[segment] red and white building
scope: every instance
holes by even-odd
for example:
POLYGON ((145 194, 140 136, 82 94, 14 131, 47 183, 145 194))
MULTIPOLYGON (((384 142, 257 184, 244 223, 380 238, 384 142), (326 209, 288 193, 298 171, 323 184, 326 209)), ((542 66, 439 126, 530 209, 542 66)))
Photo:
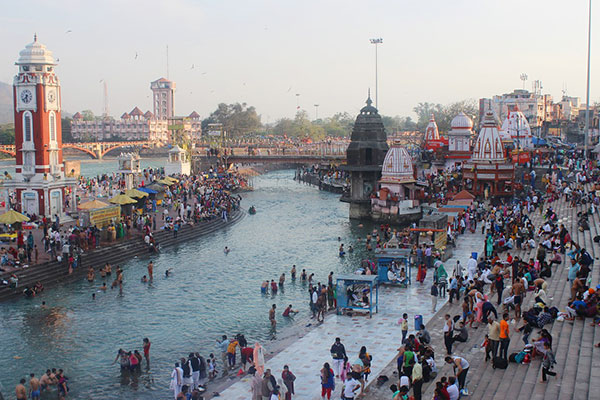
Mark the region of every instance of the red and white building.
MULTIPOLYGON (((34 37, 34 41, 26 46, 20 53, 16 65, 20 68, 13 83, 16 163, 16 172, 13 179, 4 181, 4 187, 16 195, 17 208, 22 212, 32 215, 51 217, 55 215, 65 216, 65 201, 70 194, 74 193, 76 186, 75 179, 65 177, 62 150, 61 115, 61 89, 59 80, 55 73, 56 63, 50 51, 34 37)), ((71 208, 75 205, 71 200, 71 208)))
POLYGON ((437 124, 435 120, 434 114, 431 114, 430 120, 426 130, 424 138, 426 150, 437 151, 448 145, 448 140, 442 136, 440 136, 437 124))
POLYGON ((467 115, 461 112, 452 119, 451 124, 451 128, 448 134, 448 151, 445 155, 446 159, 446 166, 449 167, 454 166, 470 159, 472 154, 472 150, 473 122, 467 115))
POLYGON ((514 165, 507 157, 493 112, 489 108, 485 115, 482 127, 475 143, 472 155, 472 159, 464 165, 463 172, 463 178, 467 183, 467 189, 474 194, 487 198, 491 196, 509 196, 513 194, 514 190, 514 165))

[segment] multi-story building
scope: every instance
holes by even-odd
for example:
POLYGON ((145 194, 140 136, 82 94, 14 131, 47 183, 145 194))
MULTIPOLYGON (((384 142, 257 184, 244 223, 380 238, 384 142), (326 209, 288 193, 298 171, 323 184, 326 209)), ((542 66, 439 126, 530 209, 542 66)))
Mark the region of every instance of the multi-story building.
POLYGON ((157 119, 168 119, 174 117, 174 94, 176 86, 174 82, 164 78, 151 82, 151 89, 153 93, 153 100, 154 114, 157 119))
POLYGON ((169 142, 171 135, 171 130, 175 127, 184 131, 193 141, 201 140, 201 119, 199 114, 194 111, 187 117, 174 117, 174 99, 175 83, 164 78, 162 78, 151 83, 154 99, 154 113, 148 111, 144 113, 136 106, 131 112, 122 114, 119 120, 111 117, 107 117, 86 121, 79 112, 74 115, 71 129, 71 133, 74 139, 84 141, 109 141, 113 140, 136 141, 146 140, 164 142, 169 142))
POLYGON ((533 92, 523 89, 516 89, 511 93, 493 96, 493 99, 480 99, 480 108, 479 106, 480 121, 483 121, 487 109, 491 108, 497 118, 501 121, 507 118, 509 113, 516 110, 520 110, 526 118, 533 130, 543 127, 544 122, 551 122, 554 117, 553 100, 552 96, 547 94, 541 94, 539 91, 533 92))

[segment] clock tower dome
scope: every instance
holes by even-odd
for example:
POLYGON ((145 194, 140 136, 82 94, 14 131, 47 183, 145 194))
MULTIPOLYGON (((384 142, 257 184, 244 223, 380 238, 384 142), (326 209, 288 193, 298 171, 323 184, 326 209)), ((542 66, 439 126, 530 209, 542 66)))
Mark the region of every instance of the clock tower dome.
POLYGON ((64 215, 64 205, 70 190, 75 187, 74 179, 65 178, 62 154, 61 111, 61 90, 59 80, 55 73, 56 64, 51 51, 38 41, 35 34, 34 40, 22 50, 16 63, 19 69, 13 83, 15 140, 16 154, 16 172, 13 180, 5 182, 5 186, 15 190, 17 202, 22 212, 32 215, 64 215))

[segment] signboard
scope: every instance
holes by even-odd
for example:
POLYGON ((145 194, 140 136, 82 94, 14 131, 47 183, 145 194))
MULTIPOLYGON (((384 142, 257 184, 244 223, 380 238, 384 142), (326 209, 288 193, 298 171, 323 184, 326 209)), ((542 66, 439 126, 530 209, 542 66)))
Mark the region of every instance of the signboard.
POLYGON ((99 209, 94 210, 90 210, 89 215, 89 221, 90 225, 96 225, 99 229, 109 225, 113 220, 119 220, 120 216, 121 207, 117 205, 115 206, 107 207, 99 209))
POLYGON ((435 235, 434 243, 434 247, 437 249, 441 249, 442 247, 446 246, 447 242, 447 236, 446 232, 436 232, 435 235))
POLYGON ((208 131, 208 136, 221 136, 221 132, 219 131, 208 131))

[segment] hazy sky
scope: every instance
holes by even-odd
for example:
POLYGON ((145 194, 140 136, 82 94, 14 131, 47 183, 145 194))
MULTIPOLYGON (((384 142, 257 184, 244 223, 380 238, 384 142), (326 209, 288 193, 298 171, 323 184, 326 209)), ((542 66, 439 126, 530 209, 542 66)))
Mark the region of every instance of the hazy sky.
MULTIPOLYGON (((145 111, 152 108, 149 82, 167 74, 166 45, 169 49, 169 78, 177 83, 175 106, 177 115, 186 115, 196 109, 204 118, 221 102, 245 102, 256 107, 264 123, 295 115, 298 93, 300 104, 314 118, 315 104, 319 104, 319 117, 329 116, 338 111, 357 113, 364 103, 368 87, 375 88, 374 46, 369 43, 369 38, 381 37, 385 41, 379 48, 379 106, 381 113, 389 115, 412 115, 413 106, 424 101, 446 103, 468 98, 488 97, 521 87, 520 73, 528 73, 527 89, 536 78, 543 82, 543 91, 559 98, 565 86, 569 95, 585 97, 587 37, 587 0, 389 0, 385 1, 323 0, 263 0, 241 1, 213 0, 30 0, 26 2, 2 0, 0 8, 0 80, 11 83, 19 50, 32 41, 33 33, 61 60, 57 72, 62 82, 63 108, 70 112, 89 109, 100 115, 103 104, 102 78, 108 82, 110 114, 118 116, 137 105, 145 111)), ((600 25, 596 24, 592 36, 592 67, 600 65, 600 25)), ((600 100, 600 85, 592 69, 591 100, 600 100)), ((593 14, 600 18, 598 3, 593 14)))

